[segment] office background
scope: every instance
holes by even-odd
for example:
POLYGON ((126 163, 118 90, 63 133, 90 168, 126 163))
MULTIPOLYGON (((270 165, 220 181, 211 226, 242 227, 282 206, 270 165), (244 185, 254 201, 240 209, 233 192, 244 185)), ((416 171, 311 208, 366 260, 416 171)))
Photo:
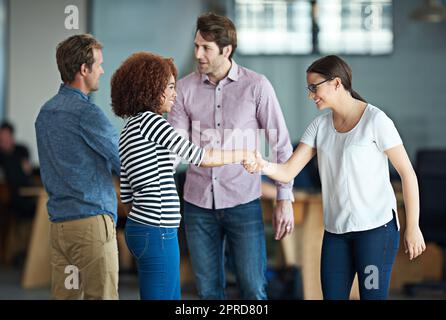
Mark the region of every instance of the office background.
MULTIPOLYGON (((116 0, 15 0, 7 2, 6 33, 3 43, 5 47, 4 84, 4 95, 0 101, 4 101, 0 114, 3 119, 8 119, 16 125, 17 139, 30 147, 33 163, 38 165, 34 125, 34 121, 41 105, 58 90, 60 82, 55 59, 55 46, 70 34, 90 32, 104 44, 104 64, 105 74, 101 79, 100 90, 93 95, 93 99, 106 113, 118 131, 122 126, 123 122, 112 114, 110 104, 110 77, 122 61, 132 52, 146 50, 173 57, 179 69, 180 76, 187 74, 194 69, 193 42, 196 16, 214 6, 227 7, 227 0, 216 1, 194 0, 132 0, 128 1, 116 0), (68 30, 63 26, 66 15, 63 11, 67 5, 76 5, 79 10, 79 30, 68 30)), ((385 111, 396 123, 409 154, 413 159, 418 148, 446 147, 446 125, 446 93, 444 76, 446 72, 446 22, 436 23, 423 23, 410 19, 410 13, 422 3, 417 0, 394 0, 393 4, 394 26, 394 53, 379 56, 349 55, 344 56, 353 69, 353 84, 355 89, 373 104, 385 111)), ((307 98, 305 70, 318 55, 300 55, 244 56, 236 53, 235 59, 238 63, 266 75, 274 86, 285 117, 292 141, 297 141, 308 124, 318 113, 313 103, 307 98)))
MULTIPOLYGON (((29 146, 33 166, 39 167, 34 126, 34 122, 41 106, 56 93, 61 82, 56 64, 55 53, 56 45, 70 35, 89 32, 102 42, 105 73, 101 79, 99 91, 92 94, 92 99, 106 114, 119 132, 124 122, 112 114, 110 103, 110 78, 121 62, 133 52, 145 50, 174 58, 181 77, 193 71, 195 66, 193 39, 196 19, 199 14, 215 9, 226 10, 228 15, 233 18, 232 6, 235 0, 13 0, 0 0, 0 120, 8 120, 15 125, 17 141, 29 146), (65 26, 65 8, 70 5, 77 6, 79 17, 79 29, 69 31, 65 26)), ((353 88, 370 102, 385 111, 394 121, 402 137, 409 155, 414 163, 419 149, 446 149, 446 88, 446 19, 438 23, 418 22, 410 17, 412 12, 422 4, 423 0, 393 0, 393 49, 390 54, 376 55, 342 55, 353 69, 353 88)), ((305 69, 321 55, 243 55, 236 52, 234 58, 237 63, 267 76, 275 90, 282 108, 292 141, 297 142, 307 126, 319 113, 314 104, 307 96, 305 69)), ((422 279, 420 266, 409 266, 404 256, 398 270, 405 277, 395 280, 399 285, 407 279, 422 279)), ((424 259, 424 266, 442 268, 440 248, 424 259)), ((16 295, 20 298, 38 298, 47 297, 47 291, 28 294, 21 291, 16 295)), ((134 285, 124 298, 136 298, 134 285)), ((9 273, 0 271, 0 282, 11 277, 9 273)), ((308 240, 298 242, 310 245, 314 242, 308 240)), ((446 0, 441 2, 446 6, 446 0)))

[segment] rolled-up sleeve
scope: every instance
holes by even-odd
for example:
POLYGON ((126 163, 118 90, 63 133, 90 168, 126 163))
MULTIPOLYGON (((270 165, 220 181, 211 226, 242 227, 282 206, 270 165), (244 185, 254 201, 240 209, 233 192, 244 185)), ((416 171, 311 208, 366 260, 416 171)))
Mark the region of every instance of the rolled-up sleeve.
MULTIPOLYGON (((266 132, 266 136, 271 150, 276 157, 276 159, 269 159, 271 160, 275 160, 279 163, 284 163, 289 159, 293 151, 288 131, 282 111, 274 90, 271 84, 266 77, 262 76, 262 80, 259 84, 257 90, 257 118, 261 126, 266 132)), ((293 179, 291 182, 287 183, 276 182, 277 192, 277 200, 294 200, 292 189, 293 187, 293 179)))
POLYGON ((204 149, 197 146, 176 132, 174 128, 164 118, 159 115, 147 113, 141 121, 140 128, 142 136, 149 140, 161 145, 175 154, 195 165, 200 166, 205 153, 204 149))

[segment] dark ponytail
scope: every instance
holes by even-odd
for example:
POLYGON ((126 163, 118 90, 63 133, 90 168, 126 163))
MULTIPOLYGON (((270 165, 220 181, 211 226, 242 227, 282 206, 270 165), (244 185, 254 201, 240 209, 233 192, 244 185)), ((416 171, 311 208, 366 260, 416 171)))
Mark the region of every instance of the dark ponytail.
POLYGON ((360 95, 355 91, 352 88, 350 92, 352 96, 352 97, 356 99, 364 102, 367 103, 367 101, 360 95))
POLYGON ((354 98, 367 103, 367 101, 363 98, 355 91, 352 88, 352 73, 351 69, 345 61, 338 56, 334 55, 330 55, 321 58, 313 62, 308 68, 306 72, 309 73, 317 73, 321 75, 326 79, 338 77, 340 78, 343 86, 351 95, 354 98))

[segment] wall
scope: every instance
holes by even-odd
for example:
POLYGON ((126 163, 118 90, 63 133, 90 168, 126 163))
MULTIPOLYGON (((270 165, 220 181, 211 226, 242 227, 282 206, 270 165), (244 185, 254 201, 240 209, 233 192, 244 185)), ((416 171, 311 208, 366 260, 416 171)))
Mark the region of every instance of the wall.
POLYGON ((16 126, 16 136, 17 140, 29 146, 33 163, 37 165, 38 159, 34 123, 41 106, 56 93, 61 82, 55 59, 56 45, 61 41, 71 35, 85 32, 87 28, 87 0, 40 0, 36 1, 24 0, 12 0, 9 5, 9 73, 7 77, 8 86, 7 90, 6 117, 16 126), (79 7, 79 30, 67 30, 64 23, 66 16, 64 12, 65 7, 70 4, 79 7))
POLYGON ((179 72, 180 77, 191 72, 194 66, 193 55, 193 41, 196 18, 201 12, 202 6, 202 0, 171 0, 167 1, 149 0, 133 0, 129 1, 115 0, 94 0, 93 4, 92 19, 92 31, 104 45, 103 53, 105 74, 101 79, 101 88, 94 96, 95 103, 99 105, 109 117, 114 125, 120 130, 123 125, 123 120, 114 116, 111 109, 110 88, 110 80, 113 73, 130 54, 139 51, 150 51, 165 56, 173 57, 179 72))
MULTIPOLYGON (((446 72, 446 23, 434 24, 415 22, 409 19, 409 13, 422 2, 394 0, 394 24, 395 38, 393 54, 384 56, 344 56, 352 68, 354 76, 353 87, 373 104, 384 110, 396 123, 409 154, 413 158, 417 149, 427 147, 446 147, 446 93, 444 76, 446 72)), ((199 0, 171 0, 167 1, 147 0, 92 0, 91 25, 92 32, 104 45, 104 67, 106 72, 101 81, 101 88, 92 98, 105 111, 119 131, 123 122, 111 113, 109 83, 112 73, 130 53, 141 50, 147 50, 175 58, 181 77, 194 69, 193 46, 193 32, 197 15, 204 11, 208 2, 199 0)), ((34 162, 37 158, 33 123, 40 106, 56 92, 60 81, 55 62, 55 45, 72 33, 62 27, 65 16, 63 11, 66 4, 77 4, 81 12, 81 32, 86 29, 86 0, 71 1, 45 0, 32 1, 12 0, 10 5, 9 62, 7 115, 17 126, 18 138, 31 146, 34 162)), ((240 64, 266 75, 274 86, 285 115, 292 140, 297 141, 308 124, 318 113, 312 102, 307 98, 305 72, 306 68, 317 56, 245 56, 235 55, 235 59, 240 64)))
MULTIPOLYGON (((416 150, 429 147, 446 147, 446 95, 444 75, 446 74, 446 22, 431 24, 413 21, 409 19, 410 12, 420 5, 422 1, 407 1, 395 0, 394 5, 394 54, 383 56, 343 56, 353 69, 353 88, 371 103, 385 111, 394 121, 401 135, 410 156, 414 159, 416 150)), ((237 61, 242 65, 267 75, 275 88, 283 109, 292 140, 297 141, 313 118, 319 114, 314 105, 307 97, 305 70, 318 56, 237 56, 237 61)))

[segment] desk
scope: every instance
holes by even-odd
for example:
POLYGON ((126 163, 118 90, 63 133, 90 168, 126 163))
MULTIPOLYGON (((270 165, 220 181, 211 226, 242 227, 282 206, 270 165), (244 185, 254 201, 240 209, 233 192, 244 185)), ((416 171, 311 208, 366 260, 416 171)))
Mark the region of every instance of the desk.
POLYGON ((2 262, 7 260, 7 252, 6 254, 7 249, 9 230, 8 231, 10 217, 7 209, 8 207, 10 197, 9 190, 5 182, 0 177, 0 261, 2 262))
POLYGON ((43 188, 24 188, 19 192, 23 195, 36 196, 38 197, 36 208, 36 212, 33 223, 32 228, 30 241, 24 269, 22 277, 22 287, 26 289, 49 285, 51 282, 50 247, 49 226, 50 227, 46 204, 47 204, 48 196, 43 188))
MULTIPOLYGON (((295 201, 293 205, 296 226, 293 233, 281 240, 285 265, 289 266, 294 265, 301 267, 302 273, 304 299, 322 299, 322 293, 320 283, 320 257, 324 230, 323 221, 322 199, 320 194, 310 194, 302 192, 295 192, 295 201)), ((405 213, 403 199, 400 187, 394 186, 398 203, 398 213, 401 229, 400 247, 393 267, 390 286, 390 290, 400 290, 406 282, 419 282, 425 280, 441 280, 443 259, 441 248, 434 244, 428 242, 426 251, 414 261, 410 261, 404 251, 405 213)), ((271 213, 264 213, 267 219, 272 212, 273 200, 262 199, 263 209, 271 213)), ((356 276, 352 289, 350 299, 359 299, 359 290, 356 276)))

